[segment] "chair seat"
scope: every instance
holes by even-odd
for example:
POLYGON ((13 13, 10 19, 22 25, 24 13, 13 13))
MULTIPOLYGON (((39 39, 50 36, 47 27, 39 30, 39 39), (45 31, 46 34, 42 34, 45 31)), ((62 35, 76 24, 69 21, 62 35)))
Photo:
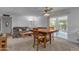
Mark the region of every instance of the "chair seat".
MULTIPOLYGON (((40 39, 41 42, 44 43, 45 36, 39 36, 38 39, 40 39)), ((46 42, 50 41, 49 40, 49 38, 46 38, 46 42)))
POLYGON ((44 39, 46 37, 44 36, 38 36, 39 39, 44 39))
MULTIPOLYGON (((43 39, 39 41, 43 42, 41 43, 44 43, 44 39, 43 39)), ((46 43, 47 42, 50 40, 46 39, 46 43)))

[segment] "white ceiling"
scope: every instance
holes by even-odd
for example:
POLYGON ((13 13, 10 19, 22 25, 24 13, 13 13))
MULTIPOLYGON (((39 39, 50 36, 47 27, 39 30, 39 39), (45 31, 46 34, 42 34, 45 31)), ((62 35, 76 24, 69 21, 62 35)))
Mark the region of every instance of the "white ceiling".
MULTIPOLYGON (((33 16, 33 15, 37 16, 42 14, 43 10, 43 7, 0 7, 0 15, 5 14, 9 14, 14 16, 23 15, 28 15, 29 17, 29 15, 33 16)), ((56 11, 57 11, 69 8, 70 7, 53 7, 53 12, 56 11)))

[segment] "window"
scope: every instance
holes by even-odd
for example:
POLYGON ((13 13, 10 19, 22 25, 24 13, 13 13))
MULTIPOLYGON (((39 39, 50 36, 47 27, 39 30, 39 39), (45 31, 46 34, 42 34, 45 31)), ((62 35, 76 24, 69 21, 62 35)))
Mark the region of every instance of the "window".
POLYGON ((52 27, 54 27, 55 29, 56 25, 56 18, 50 18, 50 22, 49 26, 52 27))

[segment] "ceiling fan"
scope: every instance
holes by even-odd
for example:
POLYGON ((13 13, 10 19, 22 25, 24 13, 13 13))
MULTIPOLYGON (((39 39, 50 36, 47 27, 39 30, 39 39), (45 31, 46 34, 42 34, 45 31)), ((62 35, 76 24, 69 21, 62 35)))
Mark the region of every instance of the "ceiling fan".
POLYGON ((51 11, 54 9, 50 7, 44 7, 43 11, 44 15, 45 16, 49 16, 51 11))

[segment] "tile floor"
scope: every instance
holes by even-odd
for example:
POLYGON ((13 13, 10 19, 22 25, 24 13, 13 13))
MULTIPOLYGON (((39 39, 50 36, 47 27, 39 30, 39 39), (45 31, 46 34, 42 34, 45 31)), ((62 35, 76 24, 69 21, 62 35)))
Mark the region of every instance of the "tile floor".
MULTIPOLYGON (((33 38, 32 37, 20 38, 15 38, 9 37, 7 41, 8 44, 6 45, 8 46, 7 50, 10 51, 36 51, 36 48, 31 47, 33 46, 33 38)), ((50 45, 48 41, 46 49, 45 47, 44 49, 42 44, 41 43, 39 50, 40 51, 79 51, 79 46, 70 42, 67 41, 63 39, 57 38, 55 38, 54 42, 52 39, 52 44, 50 45)))

